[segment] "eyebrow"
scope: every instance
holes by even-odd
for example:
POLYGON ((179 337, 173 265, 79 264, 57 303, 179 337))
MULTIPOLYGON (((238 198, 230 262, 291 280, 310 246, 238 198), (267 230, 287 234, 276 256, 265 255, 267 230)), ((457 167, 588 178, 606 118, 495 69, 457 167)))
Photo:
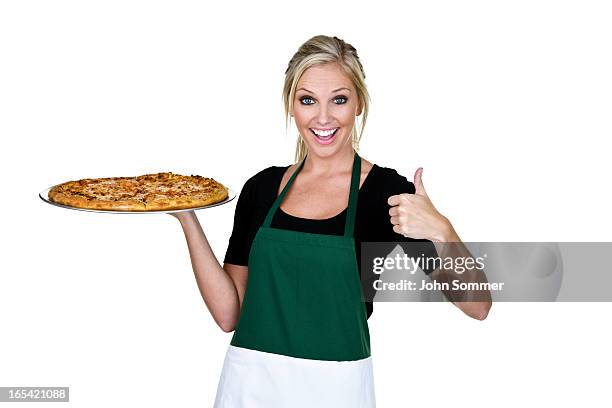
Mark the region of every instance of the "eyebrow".
MULTIPOLYGON (((352 91, 350 89, 345 87, 340 87, 342 88, 338 88, 332 91, 332 93, 336 92, 340 90, 344 89, 350 92, 352 91)), ((295 91, 303 90, 310 93, 314 93, 313 92, 308 90, 304 88, 300 88, 295 91)))

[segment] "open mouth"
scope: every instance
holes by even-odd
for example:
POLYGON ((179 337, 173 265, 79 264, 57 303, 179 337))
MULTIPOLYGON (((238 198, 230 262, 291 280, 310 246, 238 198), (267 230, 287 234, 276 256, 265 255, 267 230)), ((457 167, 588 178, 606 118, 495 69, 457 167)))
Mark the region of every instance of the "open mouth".
POLYGON ((322 144, 328 144, 332 142, 336 135, 339 128, 324 129, 308 128, 313 134, 318 142, 322 144))

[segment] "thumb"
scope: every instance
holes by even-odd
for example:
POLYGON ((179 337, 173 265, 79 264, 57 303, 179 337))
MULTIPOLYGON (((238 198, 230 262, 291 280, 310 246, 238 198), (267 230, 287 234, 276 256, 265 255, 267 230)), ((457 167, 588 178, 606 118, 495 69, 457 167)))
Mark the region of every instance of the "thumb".
POLYGON ((415 194, 427 196, 427 194, 422 181, 422 175, 423 169, 424 168, 420 167, 416 170, 414 177, 414 181, 415 189, 416 189, 415 194))

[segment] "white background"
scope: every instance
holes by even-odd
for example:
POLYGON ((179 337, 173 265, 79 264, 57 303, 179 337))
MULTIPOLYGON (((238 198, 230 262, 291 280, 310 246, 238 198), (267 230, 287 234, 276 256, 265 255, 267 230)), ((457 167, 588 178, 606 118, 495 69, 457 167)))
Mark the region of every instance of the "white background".
MULTIPOLYGON (((450 219, 463 241, 611 241, 609 143, 612 132, 612 14, 609 3, 590 1, 432 1, 397 4, 380 2, 288 2, 268 7, 261 2, 109 1, 20 1, 3 1, 0 6, 0 116, 2 188, 1 212, 2 245, 0 291, 0 386, 70 386, 70 405, 78 407, 139 406, 211 407, 230 334, 223 333, 212 320, 197 289, 179 222, 167 215, 109 215, 67 210, 47 205, 36 196, 41 189, 71 179, 170 171, 214 177, 239 192, 246 179, 265 167, 292 163, 296 129, 285 132, 281 98, 282 82, 287 63, 300 44, 316 34, 337 35, 358 48, 373 101, 360 152, 369 161, 396 169, 411 180, 417 167, 424 166, 423 181, 435 206, 450 219)), ((604 303, 495 304, 485 322, 471 319, 449 304, 377 303, 370 322, 378 407, 423 407, 449 405, 460 407, 571 406, 609 406, 610 331, 606 330, 612 306, 604 303)), ((236 203, 197 212, 219 261, 224 258, 236 203)))

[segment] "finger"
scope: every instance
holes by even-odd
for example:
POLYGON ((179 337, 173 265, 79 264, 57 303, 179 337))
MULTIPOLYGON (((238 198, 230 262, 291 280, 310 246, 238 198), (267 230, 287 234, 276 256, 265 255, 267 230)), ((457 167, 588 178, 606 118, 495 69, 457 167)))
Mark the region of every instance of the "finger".
POLYGON ((414 194, 406 193, 403 193, 389 197, 388 202, 388 204, 394 206, 399 205, 403 203, 410 203, 412 199, 414 196, 414 194))
POLYGON ((416 171, 414 176, 415 194, 420 195, 427 196, 422 180, 422 176, 423 168, 419 167, 416 171))
POLYGON ((394 206, 389 209, 389 215, 392 216, 396 216, 400 215, 400 206, 394 206))
POLYGON ((399 225, 394 225, 393 227, 393 231, 397 233, 406 237, 407 236, 402 230, 401 226, 399 225))
POLYGON ((388 204, 392 206, 395 206, 399 204, 400 202, 400 195, 393 195, 388 198, 388 204))
POLYGON ((400 217, 396 216, 392 216, 391 218, 390 216, 390 220, 391 224, 396 225, 398 225, 400 222, 400 217))

